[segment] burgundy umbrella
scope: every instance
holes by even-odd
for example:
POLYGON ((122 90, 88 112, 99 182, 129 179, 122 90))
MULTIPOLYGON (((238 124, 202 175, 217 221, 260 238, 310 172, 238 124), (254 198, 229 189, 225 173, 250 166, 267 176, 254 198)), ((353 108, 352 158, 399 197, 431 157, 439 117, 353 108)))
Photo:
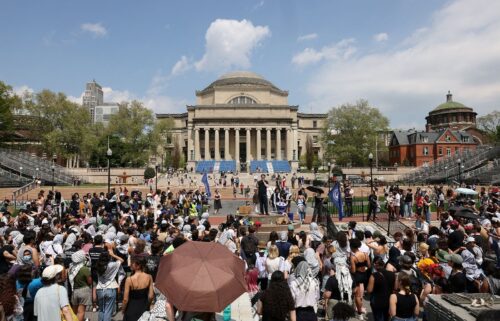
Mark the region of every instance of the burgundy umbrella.
POLYGON ((161 258, 156 280, 156 287, 166 296, 168 301, 182 311, 197 312, 220 312, 247 290, 245 278, 245 265, 243 261, 232 253, 224 246, 219 243, 189 241, 177 248, 170 254, 161 258))

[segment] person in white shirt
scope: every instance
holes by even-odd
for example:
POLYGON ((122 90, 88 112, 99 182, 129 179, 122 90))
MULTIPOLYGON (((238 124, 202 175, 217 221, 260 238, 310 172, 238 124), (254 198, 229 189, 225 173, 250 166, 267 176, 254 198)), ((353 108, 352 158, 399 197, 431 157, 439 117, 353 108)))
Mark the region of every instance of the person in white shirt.
POLYGON ((316 319, 317 303, 320 298, 319 284, 318 279, 314 277, 307 262, 301 261, 297 266, 294 272, 294 278, 290 278, 290 282, 289 284, 291 292, 295 302, 297 320, 312 320, 316 319))
POLYGON ((266 263, 267 257, 265 253, 264 249, 261 249, 258 256, 257 257, 256 262, 256 266, 259 272, 258 277, 258 281, 257 281, 260 286, 261 290, 263 290, 267 289, 268 280, 268 276, 266 268, 266 263))

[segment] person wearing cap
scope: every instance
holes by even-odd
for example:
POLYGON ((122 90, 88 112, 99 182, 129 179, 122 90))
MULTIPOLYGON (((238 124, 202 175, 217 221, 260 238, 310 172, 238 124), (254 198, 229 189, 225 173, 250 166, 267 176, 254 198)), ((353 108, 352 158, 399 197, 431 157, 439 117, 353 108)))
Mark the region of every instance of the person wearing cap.
POLYGON ((452 268, 446 287, 445 285, 444 291, 447 293, 462 293, 466 291, 466 287, 467 281, 462 265, 463 261, 462 257, 458 254, 449 254, 444 256, 444 260, 446 260, 448 265, 452 268))
POLYGON ((480 280, 484 277, 483 271, 480 267, 483 261, 481 249, 475 244, 475 239, 472 237, 468 237, 465 241, 465 248, 462 248, 461 255, 463 261, 462 265, 466 273, 467 283, 467 290, 471 293, 475 293, 479 291, 480 280))
POLYGON ((56 264, 45 268, 42 273, 42 282, 44 286, 36 294, 34 302, 34 314, 37 318, 38 321, 48 321, 61 320, 61 312, 66 320, 73 320, 72 314, 73 315, 68 298, 68 294, 66 288, 58 284, 58 282, 62 281, 62 273, 64 269, 62 265, 56 264))

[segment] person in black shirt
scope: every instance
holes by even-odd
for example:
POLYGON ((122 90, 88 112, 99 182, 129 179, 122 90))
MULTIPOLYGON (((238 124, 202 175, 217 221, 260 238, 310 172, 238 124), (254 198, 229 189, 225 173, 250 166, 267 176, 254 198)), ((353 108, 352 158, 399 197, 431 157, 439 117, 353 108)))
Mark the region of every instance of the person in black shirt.
MULTIPOLYGON (((338 302, 343 301, 340 293, 338 281, 335 275, 335 271, 332 269, 330 273, 330 276, 326 282, 324 291, 323 296, 324 301, 325 299, 326 307, 326 319, 329 320, 333 319, 332 310, 333 308, 338 302)), ((348 299, 345 296, 344 299, 348 299)))
POLYGON ((369 221, 371 216, 373 215, 373 221, 377 220, 376 219, 376 216, 378 204, 378 198, 374 189, 370 195, 369 194, 368 201, 369 204, 368 211, 367 221, 369 221))
POLYGON ((448 265, 452 267, 452 271, 448 279, 447 285, 445 287, 445 292, 450 293, 462 293, 466 291, 466 286, 467 280, 464 272, 462 267, 463 259, 459 254, 452 254, 444 257, 448 260, 448 265))
POLYGON ((395 273, 385 269, 385 265, 381 257, 375 257, 373 263, 376 271, 370 277, 368 283, 367 292, 371 293, 370 302, 374 321, 389 321, 389 298, 394 289, 395 283, 395 273))
POLYGON ((465 237, 464 233, 460 230, 458 228, 458 222, 454 221, 453 220, 450 224, 451 229, 455 230, 449 235, 448 240, 448 246, 450 250, 455 251, 461 247, 463 246, 464 239, 465 237))
POLYGON ((269 186, 268 182, 265 179, 265 174, 261 174, 261 180, 257 182, 258 193, 259 197, 260 210, 261 214, 269 215, 268 203, 267 190, 269 186))
POLYGON ((107 252, 107 251, 104 247, 103 241, 103 237, 100 235, 96 235, 94 238, 94 247, 90 248, 89 250, 89 254, 91 265, 91 274, 93 282, 93 301, 95 304, 97 297, 96 289, 98 277, 96 267, 98 261, 101 254, 102 253, 107 252))

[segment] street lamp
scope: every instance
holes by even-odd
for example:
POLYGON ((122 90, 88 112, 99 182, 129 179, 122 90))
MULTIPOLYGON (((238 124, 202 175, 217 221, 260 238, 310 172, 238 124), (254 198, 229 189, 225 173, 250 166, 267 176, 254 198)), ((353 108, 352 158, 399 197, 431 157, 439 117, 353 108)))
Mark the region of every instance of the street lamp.
POLYGON ((155 194, 158 189, 158 175, 159 165, 155 165, 155 194))
POLYGON ((23 168, 21 165, 19 168, 19 175, 21 181, 22 179, 22 172, 23 168))
POLYGON ((108 140, 108 148, 106 154, 107 158, 108 176, 108 195, 110 192, 110 186, 111 182, 110 171, 110 159, 112 155, 112 151, 109 146, 109 137, 108 140))
POLYGON ((52 191, 54 191, 55 181, 54 177, 55 175, 55 166, 53 163, 51 167, 52 173, 52 191))
POLYGON ((445 171, 446 175, 445 178, 446 176, 445 181, 446 186, 448 183, 448 168, 449 167, 445 166, 445 171))
POLYGON ((462 184, 461 179, 461 159, 459 159, 461 158, 457 159, 458 169, 458 178, 459 186, 461 186, 461 182, 462 184))
POLYGON ((374 190, 373 185, 373 154, 371 153, 369 153, 368 158, 369 158, 370 170, 370 182, 371 192, 372 194, 374 190))

